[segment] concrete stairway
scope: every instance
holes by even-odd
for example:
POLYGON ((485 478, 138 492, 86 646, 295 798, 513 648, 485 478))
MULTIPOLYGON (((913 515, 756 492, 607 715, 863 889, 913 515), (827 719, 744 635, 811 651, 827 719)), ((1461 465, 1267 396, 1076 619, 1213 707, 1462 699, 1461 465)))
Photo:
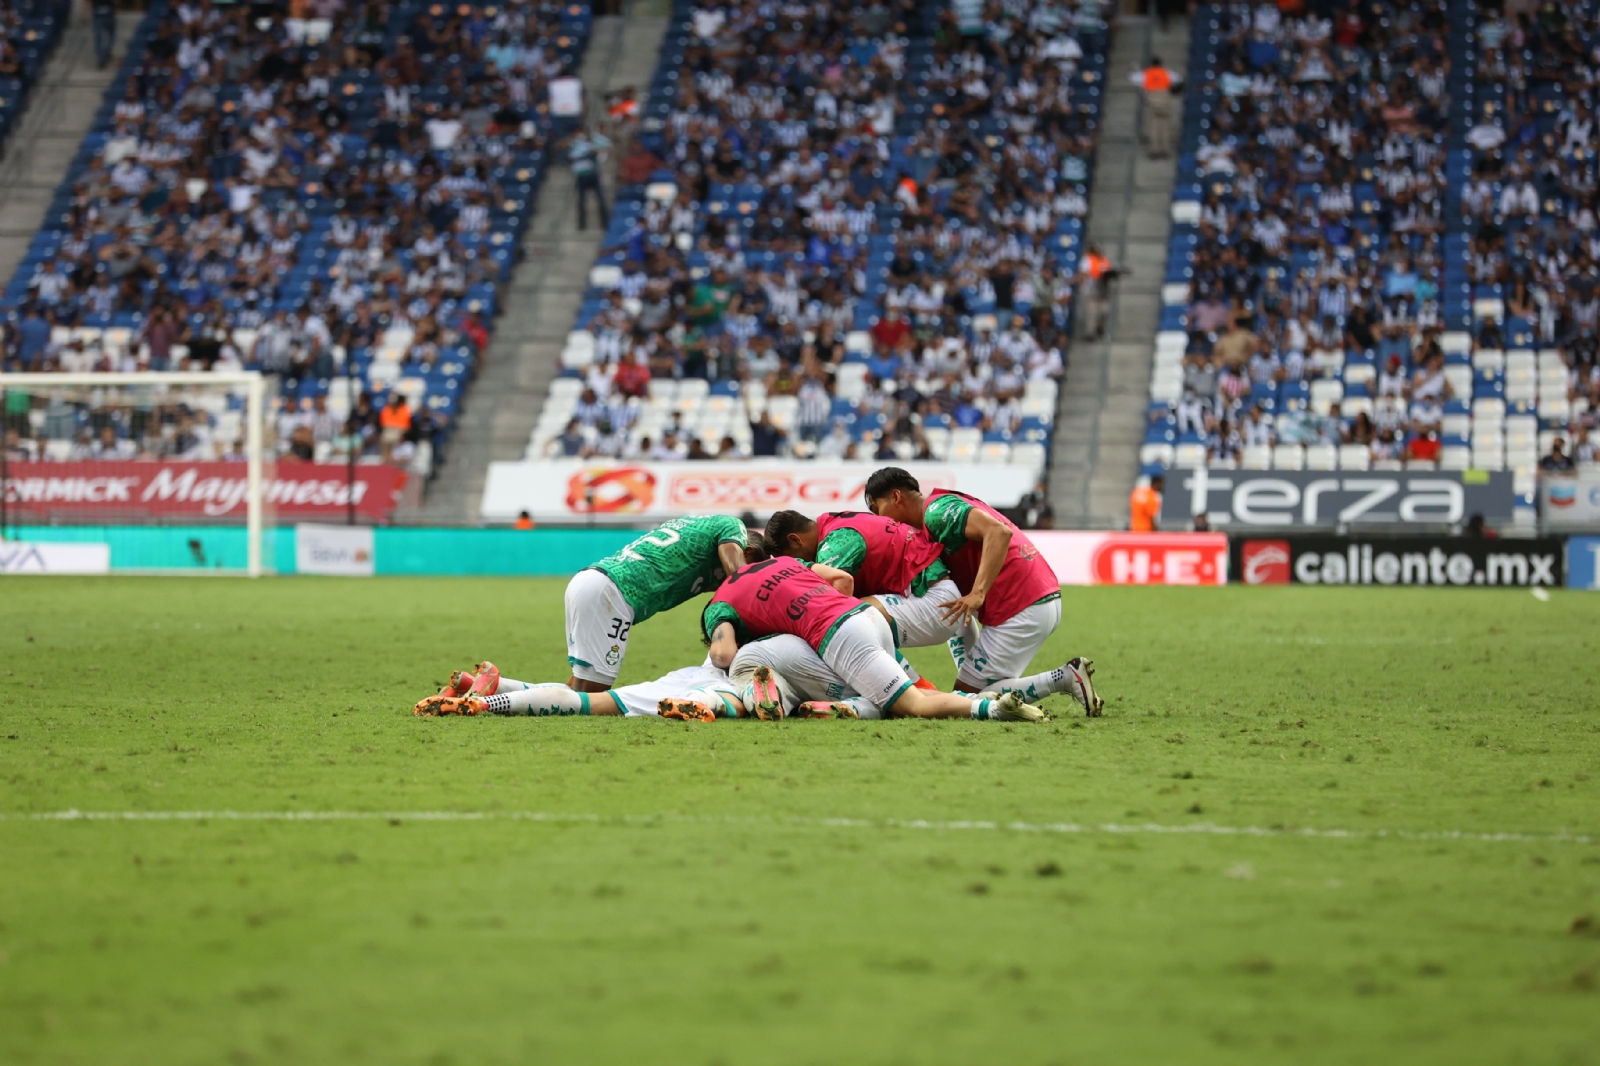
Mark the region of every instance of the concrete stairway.
POLYGON ((74 4, 69 25, 32 93, 27 107, 6 142, 0 168, 0 287, 9 282, 44 218, 44 214, 92 122, 125 51, 127 41, 143 16, 143 12, 119 13, 117 41, 112 63, 101 71, 96 65, 91 22, 86 7, 74 4))
POLYGON ((1138 474, 1138 451, 1143 439, 1154 339, 1159 325, 1176 160, 1150 160, 1139 139, 1143 111, 1141 91, 1127 79, 1155 54, 1170 68, 1181 70, 1188 54, 1188 24, 1175 18, 1164 31, 1149 17, 1122 16, 1110 63, 1088 227, 1088 241, 1098 245, 1115 266, 1127 272, 1114 286, 1109 323, 1102 341, 1077 340, 1072 347, 1054 433, 1049 490, 1058 528, 1125 528, 1128 495, 1138 474))
MULTIPOLYGON (((575 181, 569 169, 558 163, 542 186, 523 249, 524 258, 504 296, 504 312, 497 324, 481 375, 466 396, 465 414, 448 447, 448 454, 421 507, 396 513, 398 522, 457 524, 476 522, 489 461, 521 459, 557 370, 566 335, 572 329, 604 231, 590 207, 589 229, 577 229, 575 181)), ((631 85, 644 92, 652 80, 668 18, 636 15, 598 17, 580 74, 588 91, 592 116, 601 114, 604 94, 631 85)), ((607 182, 608 204, 615 199, 607 182)))

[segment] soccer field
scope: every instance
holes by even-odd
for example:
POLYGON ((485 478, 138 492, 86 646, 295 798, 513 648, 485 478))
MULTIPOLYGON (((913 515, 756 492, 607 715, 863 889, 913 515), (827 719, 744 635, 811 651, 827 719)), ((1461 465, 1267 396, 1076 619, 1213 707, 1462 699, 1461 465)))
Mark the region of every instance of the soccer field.
MULTIPOLYGON (((1095 657, 1107 715, 1087 721, 1061 696, 1050 724, 412 718, 409 707, 449 673, 486 656, 524 680, 565 679, 560 580, 5 579, 0 591, 0 1062, 763 1063, 1600 1062, 1600 704, 1595 695, 1600 596, 1452 589, 1066 589, 1064 623, 1042 658, 1095 657)), ((694 603, 637 628, 622 680, 643 680, 700 658, 694 603)), ((954 672, 941 648, 911 655, 940 685, 954 672)))

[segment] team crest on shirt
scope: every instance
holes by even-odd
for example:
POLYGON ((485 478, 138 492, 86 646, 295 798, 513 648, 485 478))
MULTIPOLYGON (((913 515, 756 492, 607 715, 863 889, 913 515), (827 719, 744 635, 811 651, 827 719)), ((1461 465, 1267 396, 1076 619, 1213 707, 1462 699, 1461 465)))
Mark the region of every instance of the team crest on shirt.
POLYGON ((605 660, 606 665, 614 667, 620 663, 622 655, 620 645, 613 644, 605 655, 605 660))

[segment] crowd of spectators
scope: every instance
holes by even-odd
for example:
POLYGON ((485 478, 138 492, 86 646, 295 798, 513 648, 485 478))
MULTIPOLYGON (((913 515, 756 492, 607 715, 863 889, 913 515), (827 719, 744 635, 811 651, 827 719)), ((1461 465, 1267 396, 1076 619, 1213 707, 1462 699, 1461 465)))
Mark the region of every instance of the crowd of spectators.
MULTIPOLYGON (((403 461, 409 454, 380 412, 404 410, 413 418, 401 436, 438 445, 457 414, 461 393, 489 341, 500 283, 508 278, 551 143, 562 133, 552 103, 582 52, 591 18, 587 4, 526 1, 442 5, 413 0, 295 0, 281 7, 184 0, 152 7, 43 228, 7 292, 7 367, 26 370, 261 369, 281 382, 279 449, 288 456, 324 458, 354 446, 374 461, 403 461), (300 415, 325 410, 335 416, 333 429, 299 425, 300 415)), ((123 451, 154 453, 119 412, 109 413, 123 451)), ((185 409, 173 419, 201 420, 201 413, 185 409)))
POLYGON ((1107 37, 1099 2, 915 4, 912 0, 875 0, 863 6, 707 2, 679 5, 639 135, 619 166, 625 184, 588 299, 563 359, 571 387, 554 389, 529 455, 619 455, 668 459, 782 455, 868 458, 934 456, 1013 458, 1041 465, 1067 349, 1107 37))
POLYGON ((1600 394, 1600 273, 1595 204, 1595 15, 1581 5, 1457 0, 1292 0, 1200 8, 1168 279, 1170 292, 1187 299, 1169 307, 1158 339, 1146 463, 1410 465, 1517 470, 1525 487, 1559 440, 1582 462, 1594 461, 1589 435, 1600 394))
POLYGON ((5 0, 0 6, 0 144, 22 112, 22 108, 46 61, 59 40, 69 16, 71 0, 5 0))

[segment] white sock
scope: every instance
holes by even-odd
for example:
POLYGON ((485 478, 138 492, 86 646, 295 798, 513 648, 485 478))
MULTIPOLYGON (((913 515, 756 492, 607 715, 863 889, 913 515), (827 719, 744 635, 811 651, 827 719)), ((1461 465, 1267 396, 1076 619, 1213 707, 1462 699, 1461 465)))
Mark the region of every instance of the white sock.
POLYGON ((588 715, 590 711, 589 694, 574 691, 561 684, 550 683, 526 687, 519 691, 507 693, 503 690, 506 682, 502 679, 500 692, 486 698, 488 709, 492 714, 537 716, 558 715, 588 715))
POLYGON ((736 714, 723 699, 723 694, 719 689, 697 688, 686 693, 684 698, 690 701, 699 703, 710 708, 718 718, 735 718, 736 714))
POLYGON ((1025 677, 1008 679, 986 684, 985 691, 1015 692, 1027 702, 1034 702, 1048 695, 1073 691, 1076 687, 1076 681, 1064 665, 1053 670, 1025 677))
POLYGON ((987 699, 974 699, 971 704, 971 717, 980 720, 989 720, 992 716, 992 710, 995 700, 987 699))
POLYGON ((501 677, 498 682, 495 694, 506 694, 535 688, 533 684, 513 679, 501 677))

